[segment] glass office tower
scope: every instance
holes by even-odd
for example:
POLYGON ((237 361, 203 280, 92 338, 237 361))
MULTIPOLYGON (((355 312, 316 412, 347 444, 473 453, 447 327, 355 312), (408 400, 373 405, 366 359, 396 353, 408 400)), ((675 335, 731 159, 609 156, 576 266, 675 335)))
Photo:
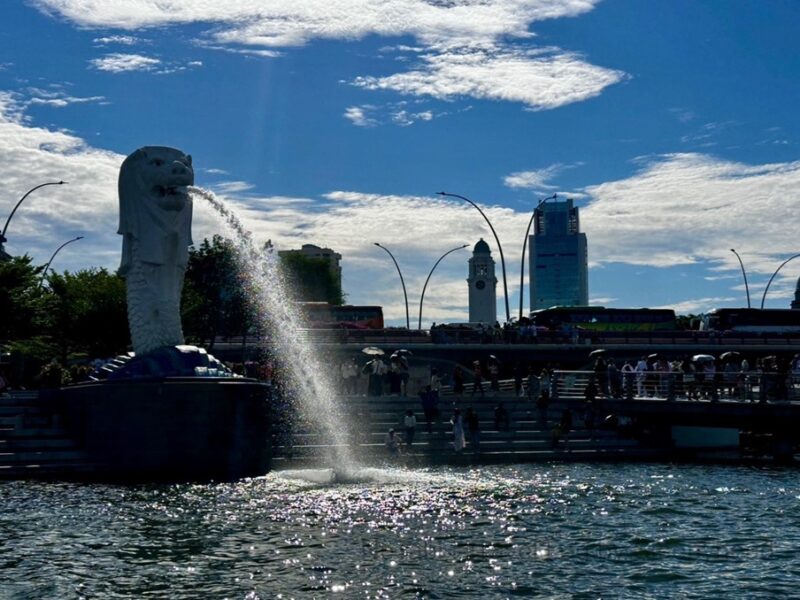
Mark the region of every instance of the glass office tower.
POLYGON ((586 234, 580 232, 579 221, 579 209, 573 206, 573 199, 562 201, 546 201, 535 209, 534 222, 534 234, 529 237, 530 259, 530 288, 531 310, 556 306, 588 306, 588 257, 586 234))

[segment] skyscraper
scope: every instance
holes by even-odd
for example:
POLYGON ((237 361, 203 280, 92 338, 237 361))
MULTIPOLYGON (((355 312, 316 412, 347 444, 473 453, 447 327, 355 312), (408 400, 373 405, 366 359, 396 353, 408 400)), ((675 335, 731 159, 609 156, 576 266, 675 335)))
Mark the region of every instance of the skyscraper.
POLYGON ((530 257, 530 288, 531 310, 556 306, 588 306, 588 256, 586 235, 580 232, 579 221, 579 209, 573 206, 573 199, 562 201, 546 201, 534 210, 534 234, 529 237, 530 257))
POLYGON ((495 261, 491 256, 491 252, 487 243, 481 238, 474 248, 473 255, 469 260, 469 273, 467 281, 469 286, 469 321, 473 323, 481 322, 492 326, 497 321, 496 292, 497 279, 495 275, 495 261))

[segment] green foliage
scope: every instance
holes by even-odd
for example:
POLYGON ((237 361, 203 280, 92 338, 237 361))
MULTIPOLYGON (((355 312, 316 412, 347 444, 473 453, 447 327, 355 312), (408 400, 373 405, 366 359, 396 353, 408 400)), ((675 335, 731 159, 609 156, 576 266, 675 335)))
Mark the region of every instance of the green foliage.
POLYGON ((73 274, 66 272, 62 274, 53 273, 48 276, 52 320, 49 333, 59 346, 61 355, 64 360, 71 354, 79 352, 95 357, 108 357, 125 351, 130 344, 127 314, 125 283, 123 278, 104 269, 93 269, 79 271, 73 274))
POLYGON ((308 257, 296 252, 291 252, 280 255, 281 267, 295 296, 294 301, 315 302, 326 302, 332 305, 343 305, 343 294, 337 278, 331 270, 329 264, 326 260, 308 257))
POLYGON ((40 332, 47 320, 46 294, 40 287, 42 267, 31 266, 31 259, 27 256, 13 257, 7 261, 0 261, 0 339, 9 341, 32 338, 40 332))
POLYGON ((700 315, 690 314, 686 315, 677 315, 676 318, 677 328, 680 330, 696 330, 700 319, 700 315))
POLYGON ((186 336, 199 344, 212 348, 216 336, 237 336, 246 334, 252 325, 253 321, 251 309, 239 274, 235 247, 232 241, 215 234, 211 241, 206 238, 198 248, 190 248, 182 301, 182 319, 186 336))

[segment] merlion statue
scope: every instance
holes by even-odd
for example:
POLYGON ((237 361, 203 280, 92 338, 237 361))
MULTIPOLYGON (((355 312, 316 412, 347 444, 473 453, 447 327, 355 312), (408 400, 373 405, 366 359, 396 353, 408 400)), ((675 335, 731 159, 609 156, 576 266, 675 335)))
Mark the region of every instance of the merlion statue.
POLYGON ((123 237, 120 273, 126 280, 129 324, 134 351, 139 355, 163 346, 182 345, 184 341, 180 316, 180 299, 188 257, 188 248, 192 243, 191 234, 192 202, 187 189, 194 181, 191 157, 176 149, 157 146, 146 146, 129 155, 121 165, 119 179, 120 222, 118 231, 123 237))

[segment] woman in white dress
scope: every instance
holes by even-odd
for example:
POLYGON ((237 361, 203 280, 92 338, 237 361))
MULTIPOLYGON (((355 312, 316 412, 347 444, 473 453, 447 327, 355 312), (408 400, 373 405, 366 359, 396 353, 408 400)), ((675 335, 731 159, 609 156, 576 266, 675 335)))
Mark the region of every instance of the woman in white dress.
POLYGON ((455 452, 459 452, 463 450, 465 446, 465 436, 462 416, 460 409, 456 408, 450 421, 453 427, 453 433, 454 439, 453 443, 455 452))

